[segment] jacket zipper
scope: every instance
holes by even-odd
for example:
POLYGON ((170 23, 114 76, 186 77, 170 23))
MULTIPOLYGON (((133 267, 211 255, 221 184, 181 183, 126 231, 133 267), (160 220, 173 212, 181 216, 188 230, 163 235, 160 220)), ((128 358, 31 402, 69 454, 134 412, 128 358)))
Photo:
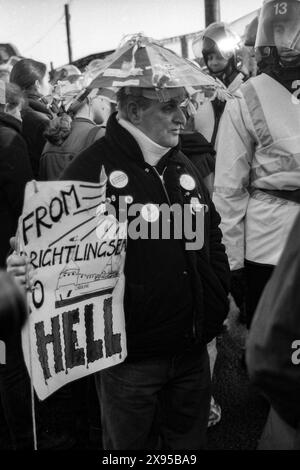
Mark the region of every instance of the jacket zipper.
POLYGON ((171 202, 167 191, 164 183, 163 176, 164 172, 166 168, 166 166, 164 169, 161 177, 159 173, 155 167, 151 166, 152 169, 159 179, 163 188, 163 190, 169 205, 171 208, 171 202))
MULTIPOLYGON (((159 179, 163 188, 163 190, 169 205, 170 208, 171 206, 171 202, 163 179, 164 171, 166 170, 166 166, 164 169, 161 176, 155 167, 151 166, 152 169, 159 179)), ((196 337, 196 325, 195 310, 193 310, 192 332, 192 335, 195 340, 196 337)))

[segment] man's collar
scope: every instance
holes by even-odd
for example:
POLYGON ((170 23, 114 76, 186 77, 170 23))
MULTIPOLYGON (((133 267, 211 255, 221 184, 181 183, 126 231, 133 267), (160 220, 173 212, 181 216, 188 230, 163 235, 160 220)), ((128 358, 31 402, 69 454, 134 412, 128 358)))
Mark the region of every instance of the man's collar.
MULTIPOLYGON (((136 140, 128 131, 119 124, 116 117, 118 113, 113 113, 109 118, 106 128, 106 133, 105 138, 109 141, 115 146, 120 147, 123 153, 125 153, 128 158, 133 159, 143 167, 145 163, 141 149, 136 140)), ((166 153, 161 160, 165 161, 169 155, 175 155, 179 149, 179 143, 176 147, 169 149, 171 150, 166 149, 166 153)))

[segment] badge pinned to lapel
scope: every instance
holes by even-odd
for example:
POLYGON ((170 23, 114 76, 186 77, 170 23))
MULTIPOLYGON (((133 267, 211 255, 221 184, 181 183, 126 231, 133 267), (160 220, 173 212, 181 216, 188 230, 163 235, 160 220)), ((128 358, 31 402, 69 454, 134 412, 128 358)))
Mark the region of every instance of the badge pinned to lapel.
POLYGON ((196 185, 195 179, 190 175, 188 174, 182 174, 180 177, 179 181, 182 188, 188 191, 195 189, 196 185))
POLYGON ((125 195, 125 200, 126 204, 132 204, 133 202, 133 197, 131 195, 127 195, 126 197, 125 195))
POLYGON ((159 218, 160 213, 158 208, 157 205, 151 203, 147 203, 149 204, 144 205, 141 210, 141 214, 143 218, 146 222, 156 222, 159 218))
POLYGON ((127 185, 129 180, 127 175, 125 172, 118 170, 116 170, 111 173, 109 177, 109 181, 112 186, 116 188, 123 188, 127 185))

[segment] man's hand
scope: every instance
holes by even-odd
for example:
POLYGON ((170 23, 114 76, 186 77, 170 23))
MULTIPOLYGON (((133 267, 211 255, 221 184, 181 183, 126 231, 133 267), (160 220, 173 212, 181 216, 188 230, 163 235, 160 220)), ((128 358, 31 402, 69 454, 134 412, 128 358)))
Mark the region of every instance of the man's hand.
MULTIPOLYGON (((7 270, 14 278, 19 285, 25 289, 32 286, 32 277, 33 269, 28 258, 24 255, 20 256, 15 251, 6 259, 7 266, 7 270)), ((14 236, 10 241, 11 246, 14 250, 16 247, 16 240, 14 236)))

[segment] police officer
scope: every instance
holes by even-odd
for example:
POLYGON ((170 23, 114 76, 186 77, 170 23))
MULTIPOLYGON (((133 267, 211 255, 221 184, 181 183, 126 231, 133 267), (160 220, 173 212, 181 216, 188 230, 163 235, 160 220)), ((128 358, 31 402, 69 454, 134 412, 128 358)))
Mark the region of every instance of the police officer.
POLYGON ((261 11, 255 47, 258 57, 259 75, 248 80, 240 89, 240 97, 229 102, 225 109, 218 136, 214 201, 222 217, 223 240, 226 246, 233 277, 242 288, 245 275, 247 290, 246 296, 247 324, 250 327, 252 317, 261 294, 281 254, 291 227, 299 211, 300 195, 300 107, 295 95, 297 82, 300 77, 300 0, 290 0, 280 2, 273 0, 265 0, 261 11))
MULTIPOLYGON (((241 62, 239 54, 242 41, 240 37, 223 22, 216 22, 209 25, 204 31, 193 43, 193 50, 195 55, 199 60, 203 59, 204 63, 207 68, 210 75, 222 81, 227 88, 233 92, 237 90, 246 78, 246 74, 241 70, 241 62)), ((207 103, 199 107, 196 116, 194 117, 195 125, 195 129, 203 134, 208 141, 214 146, 215 144, 220 119, 224 110, 225 102, 215 98, 211 103, 207 103)))

